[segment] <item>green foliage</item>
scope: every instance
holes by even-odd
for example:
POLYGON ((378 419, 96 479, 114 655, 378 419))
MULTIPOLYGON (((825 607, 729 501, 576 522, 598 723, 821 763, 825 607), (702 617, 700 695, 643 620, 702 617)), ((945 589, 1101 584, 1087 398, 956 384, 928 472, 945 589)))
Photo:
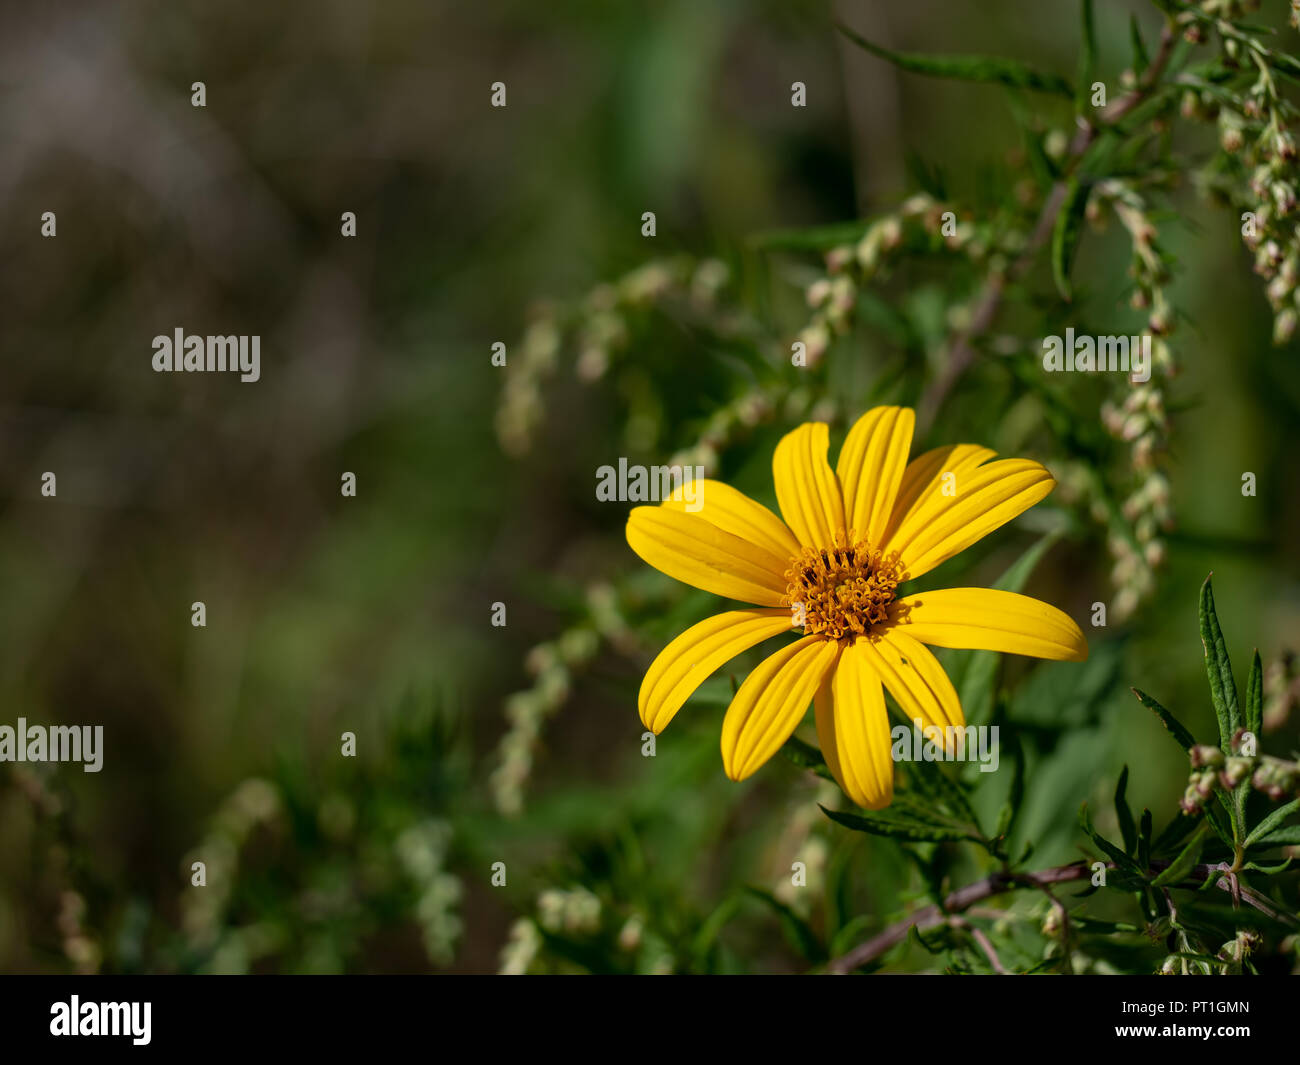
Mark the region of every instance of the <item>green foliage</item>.
POLYGON ((1068 82, 1057 75, 1037 71, 1023 63, 998 57, 980 56, 944 56, 900 53, 883 47, 867 40, 847 27, 840 25, 839 30, 858 46, 908 72, 943 78, 949 78, 980 83, 995 83, 1011 88, 1023 89, 1068 96, 1073 92, 1068 82))

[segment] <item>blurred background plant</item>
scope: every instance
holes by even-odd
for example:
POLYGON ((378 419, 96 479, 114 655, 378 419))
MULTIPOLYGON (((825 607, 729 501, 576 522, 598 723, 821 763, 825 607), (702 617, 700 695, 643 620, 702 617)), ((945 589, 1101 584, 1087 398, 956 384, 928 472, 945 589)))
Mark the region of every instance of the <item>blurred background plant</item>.
MULTIPOLYGON (((1292 132, 1296 37, 1283 12, 1218 1, 1071 5, 846 2, 461 4, 63 4, 5 14, 0 201, 11 250, 0 270, 0 558, 6 590, 0 658, 9 721, 104 724, 105 770, 0 765, 0 969, 23 971, 786 971, 826 965, 1035 847, 1026 870, 1058 869, 1099 850, 1075 814, 1135 861, 1121 807, 1177 824, 1190 766, 1129 687, 1156 695, 1204 742, 1216 732, 1190 613, 1210 568, 1233 649, 1260 648, 1264 750, 1293 762, 1300 612, 1291 458, 1300 435, 1292 132), (621 537, 627 506, 596 502, 595 469, 609 462, 693 463, 770 503, 769 455, 783 431, 809 417, 845 424, 876 401, 918 407, 918 448, 969 440, 1045 461, 1062 484, 1045 505, 935 572, 934 583, 990 584, 1004 575, 1081 620, 1093 651, 1084 667, 953 653, 948 660, 971 719, 1002 725, 1004 767, 968 799, 987 833, 1005 827, 1004 855, 948 840, 905 844, 828 821, 841 800, 810 758, 775 763, 741 786, 721 774, 717 722, 749 659, 705 685, 647 757, 634 698, 645 663, 710 603, 639 565, 621 537), (149 372, 150 338, 176 328, 263 336, 258 384, 149 372), (1155 334, 1152 381, 1041 372, 1042 336, 1155 334), (357 473, 357 498, 338 495, 343 471, 357 473), (57 213, 58 237, 40 236, 41 212, 57 213), (45 470, 58 472, 58 497, 39 495, 45 470), (357 237, 340 236, 341 212, 357 212, 357 237), (496 80, 508 84, 508 107, 488 106, 496 80), (189 106, 193 81, 206 81, 207 107, 189 106), (202 600, 208 627, 190 627, 190 603, 202 600), (993 64, 916 56, 1006 56, 993 64)), ((1295 941, 1219 891, 1205 922, 1137 911, 1116 858, 1120 890, 1078 902, 1047 885, 988 896, 939 929, 893 943, 866 967, 1159 970, 1179 934, 1197 939, 1175 966, 1290 968, 1295 941)), ((1294 913, 1295 878, 1281 871, 1267 886, 1294 913)))

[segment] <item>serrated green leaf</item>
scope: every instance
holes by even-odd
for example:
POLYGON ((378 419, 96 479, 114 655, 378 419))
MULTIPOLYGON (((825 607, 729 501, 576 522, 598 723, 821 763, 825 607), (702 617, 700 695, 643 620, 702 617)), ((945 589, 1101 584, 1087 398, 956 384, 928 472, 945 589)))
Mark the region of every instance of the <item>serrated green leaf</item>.
POLYGON ((897 816, 866 812, 857 814, 830 810, 822 806, 823 812, 832 820, 849 829, 874 835, 920 842, 952 842, 972 839, 971 833, 956 826, 935 825, 897 816))
POLYGON ((1245 728, 1258 738, 1262 730, 1263 698, 1262 664, 1258 650, 1256 648, 1247 684, 1245 708, 1245 728))
POLYGON ((1171 864, 1152 881, 1152 886, 1158 888, 1177 883, 1188 876, 1197 863, 1204 845, 1208 829, 1206 823, 1202 821, 1183 849, 1171 864))
POLYGON ((1256 825, 1247 836, 1244 842, 1244 846, 1248 847, 1266 837, 1272 832, 1280 828, 1288 817, 1300 808, 1300 799, 1296 799, 1274 810, 1256 825))
POLYGON ((1138 837, 1137 856, 1139 866, 1144 869, 1150 867, 1152 833, 1153 823, 1150 808, 1144 808, 1140 822, 1138 837))
POLYGON ((1118 782, 1114 798, 1115 809, 1124 845, 1125 852, 1130 855, 1134 855, 1137 848, 1137 834, 1135 824, 1125 796, 1128 777, 1128 768, 1126 764, 1122 769, 1118 782))
POLYGON ((930 76, 1004 85, 1009 87, 1051 93, 1069 98, 1074 92, 1068 81, 1058 75, 1040 72, 1020 62, 1002 57, 970 55, 928 55, 896 52, 871 42, 842 24, 836 27, 850 40, 868 52, 906 71, 930 76))
POLYGON ((1212 577, 1207 577, 1201 588, 1199 608, 1200 629, 1212 699, 1219 725, 1221 748, 1226 752, 1231 749, 1231 739, 1235 731, 1241 727, 1241 717, 1229 658, 1215 607, 1212 586, 1212 577))
POLYGON ((892 813, 902 814, 904 818, 928 824, 969 831, 971 826, 963 823, 958 819, 945 814, 933 801, 931 795, 923 798, 914 793, 896 791, 890 809, 892 813))
POLYGON ((1072 302, 1073 294, 1069 276, 1086 209, 1091 186, 1072 177, 1067 181, 1065 196, 1055 220, 1052 239, 1051 256, 1053 275, 1059 293, 1066 302, 1072 302))
POLYGON ((908 775, 917 787, 946 808, 958 820, 964 822, 978 835, 978 825, 976 817, 960 786, 951 779, 939 763, 915 760, 906 764, 908 775))
POLYGON ((1153 698, 1137 688, 1131 688, 1143 706, 1155 712, 1165 726, 1179 744, 1185 751, 1189 751, 1196 741, 1190 732, 1177 719, 1174 715, 1153 698))
POLYGON ((1290 825, 1275 829, 1267 834, 1256 839, 1254 845, 1257 847, 1286 846, 1300 845, 1300 825, 1290 825))

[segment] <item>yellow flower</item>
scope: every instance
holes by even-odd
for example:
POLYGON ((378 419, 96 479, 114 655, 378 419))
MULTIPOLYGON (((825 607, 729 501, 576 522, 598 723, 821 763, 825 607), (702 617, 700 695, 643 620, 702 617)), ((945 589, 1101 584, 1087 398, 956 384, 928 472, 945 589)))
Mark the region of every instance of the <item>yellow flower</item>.
POLYGON ((625 531, 629 545, 647 563, 688 585, 757 606, 718 614, 679 634, 653 661, 638 693, 641 720, 657 735, 705 678, 741 652, 794 628, 804 636, 763 660, 739 688, 724 718, 721 741, 724 769, 733 781, 747 778, 777 752, 798 726, 812 700, 823 757, 844 791, 863 808, 881 809, 893 795, 889 726, 882 685, 910 719, 920 718, 926 733, 965 725, 955 687, 927 646, 977 648, 1061 660, 1086 660, 1088 647, 1078 626, 1059 609, 1020 594, 977 588, 954 588, 897 597, 898 584, 923 575, 1049 495, 1056 483, 1044 466, 1026 459, 992 460, 996 452, 969 443, 939 448, 907 461, 915 422, 911 409, 879 406, 862 415, 847 436, 834 471, 828 463, 828 425, 806 422, 780 440, 772 460, 776 494, 784 519, 725 483, 704 479, 657 506, 633 508, 625 531))

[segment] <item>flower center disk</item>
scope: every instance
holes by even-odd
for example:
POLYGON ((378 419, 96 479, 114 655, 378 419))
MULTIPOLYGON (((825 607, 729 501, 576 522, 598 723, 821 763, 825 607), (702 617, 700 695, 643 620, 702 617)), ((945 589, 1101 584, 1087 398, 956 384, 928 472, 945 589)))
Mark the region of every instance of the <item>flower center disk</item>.
POLYGON ((820 635, 833 640, 850 639, 888 621, 888 607, 894 600, 902 576, 897 558, 885 558, 882 552, 862 541, 852 542, 849 534, 842 532, 835 537, 835 546, 820 549, 804 548, 785 572, 787 591, 784 603, 796 611, 795 620, 799 621, 798 609, 801 605, 804 635, 820 635))

